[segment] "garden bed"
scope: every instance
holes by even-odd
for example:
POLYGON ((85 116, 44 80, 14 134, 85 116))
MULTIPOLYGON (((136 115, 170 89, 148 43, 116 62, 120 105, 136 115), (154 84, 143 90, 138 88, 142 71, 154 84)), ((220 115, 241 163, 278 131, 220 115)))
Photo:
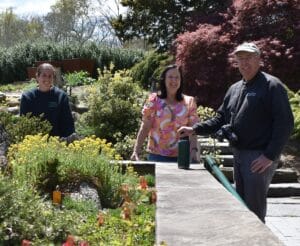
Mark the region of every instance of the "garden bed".
POLYGON ((155 240, 154 232, 155 226, 155 210, 156 192, 153 186, 154 182, 153 176, 145 175, 140 178, 130 165, 124 171, 118 163, 118 157, 110 145, 103 140, 95 138, 86 138, 68 145, 53 137, 37 135, 26 137, 23 141, 10 147, 8 155, 9 163, 5 171, 5 175, 1 175, 0 190, 1 199, 0 204, 0 245, 20 245, 23 240, 24 245, 29 242, 33 245, 61 244, 67 241, 75 243, 67 245, 99 245, 99 241, 105 245, 153 245, 155 240), (91 199, 73 199, 72 194, 80 192, 79 188, 84 184, 95 191, 99 195, 102 209, 91 199), (61 194, 63 199, 58 199, 53 194, 61 194), (114 165, 110 162, 115 159, 114 165))

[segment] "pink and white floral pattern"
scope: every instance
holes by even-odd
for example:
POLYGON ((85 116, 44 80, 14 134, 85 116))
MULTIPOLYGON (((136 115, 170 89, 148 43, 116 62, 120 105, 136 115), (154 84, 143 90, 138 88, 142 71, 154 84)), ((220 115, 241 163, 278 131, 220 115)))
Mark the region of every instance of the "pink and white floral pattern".
POLYGON ((165 99, 159 98, 156 93, 152 93, 149 97, 143 108, 142 112, 143 116, 143 120, 146 119, 151 120, 152 124, 149 134, 148 144, 147 149, 148 152, 165 156, 176 157, 178 153, 177 147, 179 138, 177 131, 181 126, 192 126, 199 121, 197 114, 197 107, 195 101, 193 97, 184 95, 184 100, 181 101, 174 104, 167 104, 165 99))

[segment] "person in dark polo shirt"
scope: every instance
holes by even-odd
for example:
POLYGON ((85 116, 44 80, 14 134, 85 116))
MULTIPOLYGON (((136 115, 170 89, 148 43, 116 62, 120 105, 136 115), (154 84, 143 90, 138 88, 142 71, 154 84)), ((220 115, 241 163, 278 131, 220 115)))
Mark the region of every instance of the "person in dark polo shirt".
POLYGON ((276 169, 281 152, 289 137, 292 132, 294 125, 294 120, 285 87, 279 79, 260 70, 261 59, 259 48, 253 43, 243 43, 234 50, 235 57, 237 61, 239 70, 242 76, 241 80, 233 84, 228 90, 222 104, 218 110, 216 116, 209 120, 195 124, 193 127, 183 127, 178 130, 179 136, 185 136, 193 134, 203 135, 217 132, 225 127, 225 135, 229 136, 231 144, 234 149, 234 177, 237 191, 250 210, 256 214, 262 222, 265 222, 268 189, 276 169))
POLYGON ((34 89, 24 92, 21 97, 20 111, 20 115, 25 115, 30 112, 34 116, 38 116, 43 115, 43 119, 49 121, 52 126, 52 131, 51 129, 50 135, 57 136, 65 138, 71 135, 75 132, 74 121, 72 116, 70 107, 68 97, 66 93, 60 89, 54 86, 53 83, 55 76, 55 70, 52 64, 44 63, 38 66, 37 71, 36 78, 38 83, 38 87, 34 89))

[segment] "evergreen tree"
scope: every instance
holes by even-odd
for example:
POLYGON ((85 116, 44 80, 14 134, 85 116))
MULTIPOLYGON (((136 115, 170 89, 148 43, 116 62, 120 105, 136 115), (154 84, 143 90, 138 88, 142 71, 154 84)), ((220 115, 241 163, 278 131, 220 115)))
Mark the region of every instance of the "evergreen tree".
POLYGON ((117 17, 111 20, 112 25, 115 30, 116 34, 123 42, 138 38, 144 39, 148 42, 161 50, 165 50, 171 47, 172 43, 178 34, 196 27, 199 22, 198 16, 212 13, 226 8, 228 1, 224 0, 187 0, 183 1, 169 0, 153 0, 149 1, 141 0, 124 0, 120 3, 124 6, 129 8, 126 14, 121 14, 117 17))

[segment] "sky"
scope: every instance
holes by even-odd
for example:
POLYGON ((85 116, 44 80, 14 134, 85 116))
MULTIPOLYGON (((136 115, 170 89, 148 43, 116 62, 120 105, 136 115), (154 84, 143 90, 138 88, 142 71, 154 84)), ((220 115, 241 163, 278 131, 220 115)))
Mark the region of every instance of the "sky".
POLYGON ((34 14, 43 15, 49 12, 50 10, 50 6, 55 4, 56 0, 5 0, 1 0, 0 3, 0 12, 5 11, 6 8, 13 7, 13 10, 15 14, 20 15, 29 15, 34 14))
MULTIPOLYGON (((10 7, 13 7, 14 14, 27 16, 28 15, 46 15, 50 10, 50 6, 55 4, 57 0, 0 0, 0 13, 6 9, 10 7)), ((112 0, 108 0, 108 2, 115 2, 112 0)))

